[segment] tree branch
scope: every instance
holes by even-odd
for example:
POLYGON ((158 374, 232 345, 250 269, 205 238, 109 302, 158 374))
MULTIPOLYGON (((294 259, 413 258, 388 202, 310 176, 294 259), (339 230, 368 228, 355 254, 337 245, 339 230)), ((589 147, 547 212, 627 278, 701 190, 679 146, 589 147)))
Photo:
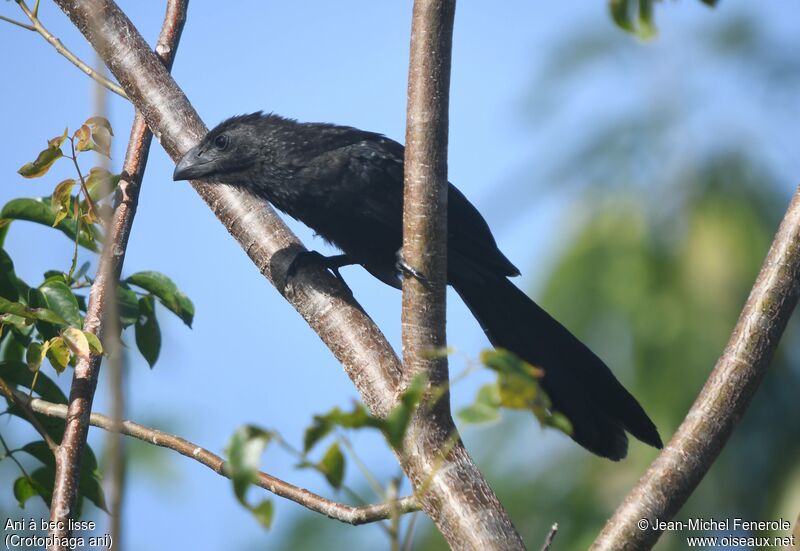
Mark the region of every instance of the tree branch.
MULTIPOLYGON (((84 329, 112 343, 118 340, 119 327, 117 322, 116 293, 129 237, 136 212, 141 184, 147 162, 152 136, 139 112, 136 112, 119 184, 121 199, 110 220, 105 243, 95 279, 91 287, 84 329)), ((61 541, 70 534, 66 520, 73 516, 77 502, 82 458, 88 432, 88 423, 102 359, 101 355, 93 354, 86 358, 81 358, 75 368, 69 399, 69 413, 63 438, 56 455, 56 473, 51 508, 51 520, 56 522, 50 533, 61 541)), ((188 0, 169 0, 166 17, 158 40, 159 60, 167 70, 171 67, 185 20, 188 0)))
MULTIPOLYGON (((278 496, 294 502, 313 511, 348 524, 359 525, 389 519, 393 511, 402 514, 418 510, 415 498, 410 496, 399 498, 390 503, 384 503, 361 506, 352 506, 327 499, 314 493, 266 473, 260 471, 254 484, 278 496)), ((90 416, 90 425, 109 431, 116 431, 147 443, 175 451, 186 457, 202 464, 226 478, 230 478, 227 464, 222 458, 210 451, 183 438, 127 420, 118 425, 112 418, 94 411, 90 416)), ((20 391, 12 390, 10 398, 37 413, 61 419, 67 419, 67 406, 29 397, 20 391)))
POLYGON ((590 549, 616 551, 651 549, 660 535, 661 531, 637 529, 636 523, 641 519, 659 520, 668 520, 677 513, 716 459, 736 425, 744 414, 766 371, 800 294, 800 188, 798 188, 789 206, 726 348, 697 399, 673 438, 626 498, 606 525, 590 549))
MULTIPOLYGON (((319 335, 341 363, 373 415, 384 418, 396 403, 401 387, 402 371, 399 361, 383 335, 348 292, 333 276, 318 268, 301 269, 286 286, 287 269, 297 254, 306 250, 267 203, 232 187, 193 181, 193 187, 242 247, 261 272, 271 281, 319 335)), ((112 0, 55 0, 98 52, 171 157, 177 159, 201 139, 207 130, 181 90, 151 52, 134 26, 112 0)), ((458 532, 483 534, 502 533, 509 520, 459 440, 455 441, 450 453, 437 472, 429 471, 436 463, 441 451, 433 446, 413 446, 405 451, 418 456, 414 461, 403 461, 404 470, 412 481, 431 479, 423 495, 417 495, 428 512, 437 511, 432 518, 441 532, 452 536, 458 532)), ((466 545, 466 540, 450 543, 457 549, 466 545)))
POLYGON ((433 391, 417 410, 408 427, 401 460, 408 473, 429 473, 428 478, 410 477, 425 512, 436 522, 452 549, 510 550, 524 548, 522 541, 499 501, 473 465, 463 462, 459 456, 465 452, 450 412, 449 393, 437 390, 448 386, 447 356, 440 352, 446 348, 447 222, 447 160, 450 71, 455 0, 414 0, 410 53, 404 182, 403 246, 401 262, 405 264, 408 272, 422 277, 404 277, 402 318, 404 371, 405 381, 418 374, 424 374, 433 391), (455 506, 444 510, 436 500, 426 499, 419 493, 439 484, 451 485, 459 481, 462 499, 455 506), (456 470, 442 464, 441 456, 465 468, 456 470))

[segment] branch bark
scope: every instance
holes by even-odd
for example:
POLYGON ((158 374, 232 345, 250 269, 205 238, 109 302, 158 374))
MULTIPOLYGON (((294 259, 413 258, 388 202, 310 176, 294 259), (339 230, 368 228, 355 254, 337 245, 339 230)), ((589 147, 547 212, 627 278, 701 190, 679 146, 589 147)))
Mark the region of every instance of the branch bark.
MULTIPOLYGON (((384 417, 392 410, 402 389, 402 370, 397 357, 383 335, 348 292, 333 276, 319 269, 303 269, 286 285, 286 272, 293 259, 305 249, 268 204, 232 187, 193 181, 192 186, 239 243, 264 276, 273 282, 333 352, 357 388, 363 401, 374 415, 384 417)), ((148 47, 134 26, 112 0, 55 0, 98 52, 170 156, 177 159, 200 140, 207 130, 181 90, 148 47)), ((407 458, 401 462, 405 472, 418 489, 424 480, 425 490, 416 496, 454 549, 518 549, 522 547, 518 537, 512 540, 505 538, 510 521, 459 440, 447 444, 451 452, 443 460, 438 442, 451 433, 452 420, 430 417, 415 424, 416 438, 406 444, 407 458)))
POLYGON ((413 11, 409 73, 404 183, 403 244, 401 261, 410 274, 403 281, 402 337, 405 381, 418 374, 424 374, 433 392, 421 405, 409 424, 400 461, 408 473, 425 512, 434 520, 452 549, 510 550, 524 548, 522 540, 496 497, 472 463, 468 461, 450 412, 449 393, 436 391, 448 385, 447 356, 440 352, 446 348, 447 224, 448 183, 447 178, 448 115, 453 23, 455 12, 455 0, 415 0, 413 11), (461 486, 462 497, 455 507, 442 507, 439 499, 426 499, 419 491, 441 495, 446 486, 461 486), (441 465, 441 455, 445 455, 448 465, 441 465), (419 479, 419 473, 427 473, 427 479, 419 479))
MULTIPOLYGON (((136 212, 141 184, 148 158, 152 137, 141 114, 136 112, 119 184, 121 199, 108 225, 107 236, 97 271, 97 276, 91 288, 84 329, 108 341, 118 342, 119 327, 117 320, 116 293, 129 237, 136 212)), ((50 532, 57 544, 53 549, 62 549, 61 544, 70 534, 68 519, 73 517, 77 501, 82 459, 88 433, 89 417, 97 384, 102 355, 93 354, 86 358, 81 358, 75 368, 69 398, 69 412, 62 441, 55 455, 56 470, 50 520, 54 521, 50 532)), ((158 40, 159 63, 167 70, 171 67, 185 20, 188 0, 169 0, 164 24, 158 40)), ((120 347, 111 345, 112 352, 120 347)))
MULTIPOLYGON (((354 525, 366 524, 388 519, 393 515, 400 515, 418 510, 415 498, 411 496, 398 498, 391 503, 383 503, 361 506, 353 506, 330 500, 264 472, 259 472, 253 484, 270 492, 330 518, 354 525)), ((115 419, 93 411, 90 416, 89 424, 107 431, 120 433, 154 445, 175 451, 186 457, 202 464, 221 475, 230 478, 227 465, 221 457, 202 447, 183 438, 127 420, 118 423, 115 419)), ((68 415, 67 406, 29 397, 27 394, 10 388, 0 378, 0 391, 22 407, 37 413, 60 419, 66 419, 68 415)))
POLYGON ((668 520, 677 513, 716 459, 737 424, 744 414, 768 367, 783 332, 800 296, 800 188, 798 188, 789 206, 725 350, 687 416, 670 442, 618 508, 590 549, 597 551, 617 551, 651 549, 661 534, 658 530, 636 528, 639 520, 648 518, 650 527, 655 519, 668 520))

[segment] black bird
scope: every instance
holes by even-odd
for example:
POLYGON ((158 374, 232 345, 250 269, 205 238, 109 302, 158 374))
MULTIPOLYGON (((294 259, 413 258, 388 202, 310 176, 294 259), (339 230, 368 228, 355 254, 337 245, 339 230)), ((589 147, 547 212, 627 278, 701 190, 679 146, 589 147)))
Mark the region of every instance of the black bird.
MULTIPOLYGON (((377 278, 391 286, 401 288, 397 258, 402 241, 404 146, 382 135, 350 127, 319 123, 302 123, 276 115, 257 113, 229 118, 210 131, 198 145, 186 153, 175 168, 173 180, 193 179, 214 181, 236 186, 269 201, 278 209, 299 220, 345 253, 335 265, 357 262, 377 278)), ((553 405, 571 421, 574 441, 594 453, 617 461, 627 455, 628 443, 626 431, 651 446, 662 448, 658 431, 634 397, 624 388, 601 359, 507 279, 520 271, 502 254, 484 218, 457 188, 449 183, 447 278, 481 325, 493 346, 506 348, 546 372, 541 382, 553 405)))

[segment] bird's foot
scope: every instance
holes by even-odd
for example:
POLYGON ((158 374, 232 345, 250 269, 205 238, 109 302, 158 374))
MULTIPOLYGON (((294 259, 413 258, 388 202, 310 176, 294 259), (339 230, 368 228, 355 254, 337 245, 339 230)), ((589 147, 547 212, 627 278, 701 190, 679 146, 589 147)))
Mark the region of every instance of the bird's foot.
POLYGON ((304 251, 297 254, 291 263, 287 271, 287 281, 291 279, 297 274, 300 269, 310 266, 318 266, 331 272, 345 287, 349 288, 339 271, 340 266, 341 267, 353 264, 355 263, 345 254, 329 256, 325 256, 317 251, 304 251))
POLYGON ((411 266, 405 259, 402 253, 402 248, 396 252, 396 267, 403 277, 413 277, 425 285, 429 285, 430 281, 420 272, 411 266))

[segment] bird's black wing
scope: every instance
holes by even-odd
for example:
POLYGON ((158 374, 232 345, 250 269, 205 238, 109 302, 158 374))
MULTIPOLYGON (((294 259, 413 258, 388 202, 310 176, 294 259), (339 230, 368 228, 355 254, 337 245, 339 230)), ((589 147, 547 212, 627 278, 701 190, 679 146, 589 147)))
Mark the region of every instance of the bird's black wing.
MULTIPOLYGON (((301 184, 313 181, 322 183, 314 203, 322 209, 313 208, 310 217, 296 216, 305 222, 324 238, 336 245, 382 280, 396 286, 395 253, 402 246, 402 219, 404 147, 395 141, 377 134, 346 128, 341 131, 346 138, 346 144, 322 152, 309 159, 295 177, 304 180, 301 184), (324 192, 335 187, 336 194, 324 192), (386 280, 390 271, 393 275, 390 282, 386 280)), ((477 277, 486 272, 496 275, 517 275, 518 271, 499 249, 486 222, 477 210, 455 186, 449 184, 448 207, 448 271, 459 271, 461 277, 477 277)), ((336 143, 336 140, 328 139, 325 143, 336 143)))

